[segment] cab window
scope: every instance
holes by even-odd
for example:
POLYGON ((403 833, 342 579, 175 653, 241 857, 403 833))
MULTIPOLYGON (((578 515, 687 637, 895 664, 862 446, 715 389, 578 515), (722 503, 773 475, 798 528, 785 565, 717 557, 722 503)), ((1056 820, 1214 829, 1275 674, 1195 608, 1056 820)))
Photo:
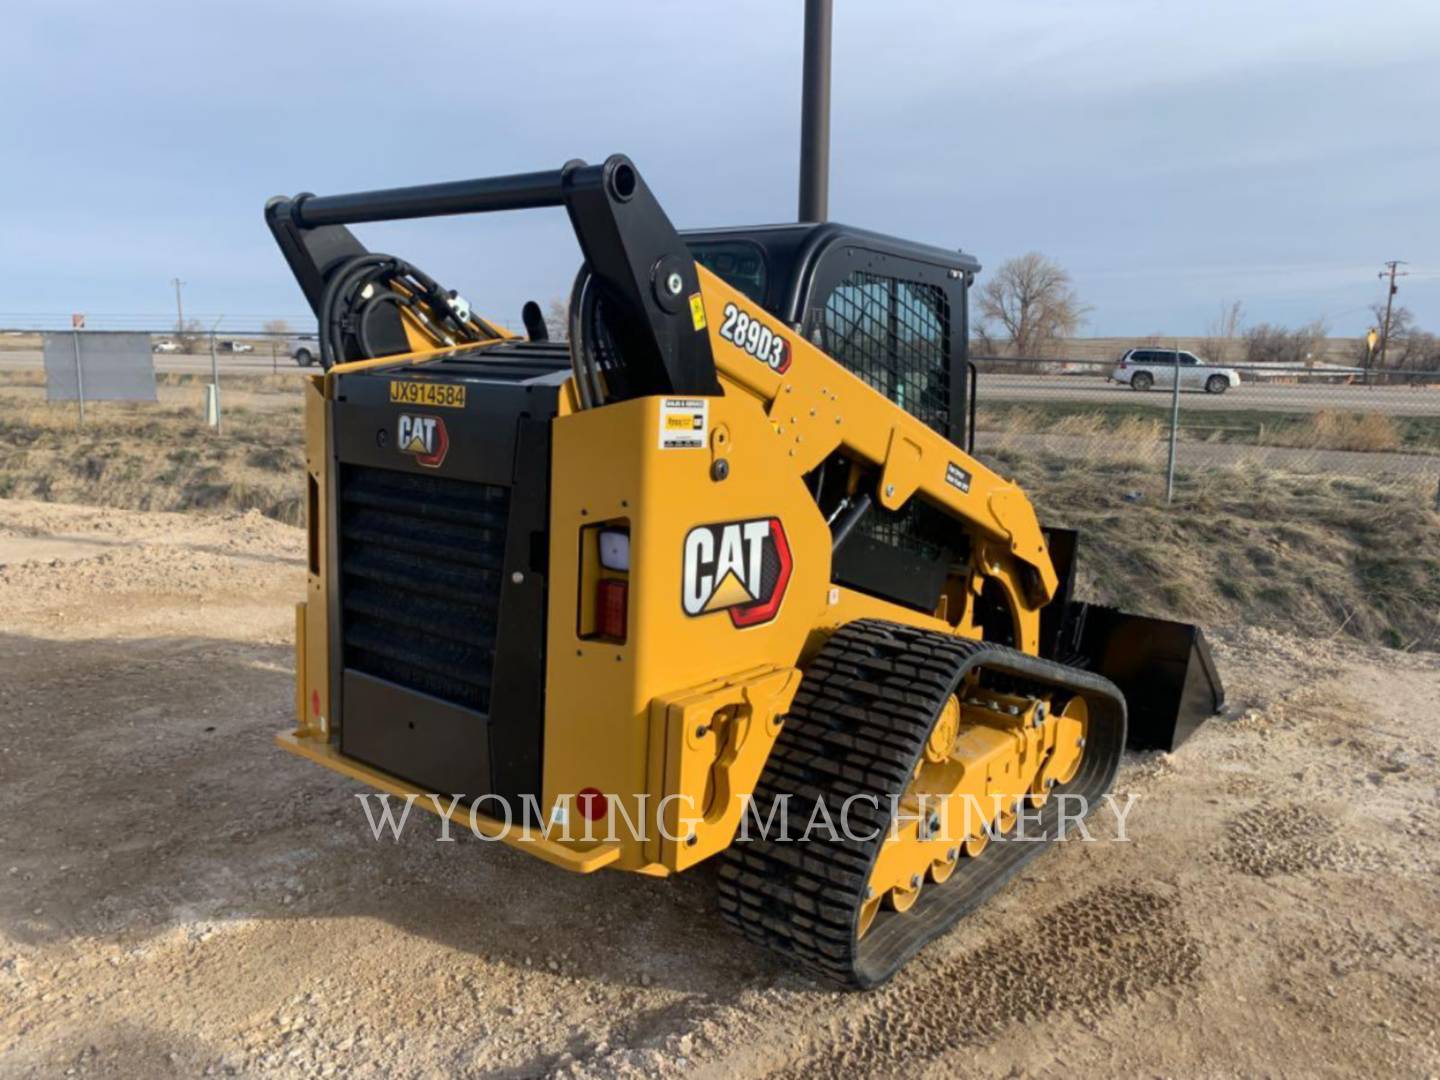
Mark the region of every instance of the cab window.
POLYGON ((764 254, 758 246, 744 241, 707 241, 698 243, 692 242, 689 246, 696 261, 763 307, 766 301, 767 269, 764 254))

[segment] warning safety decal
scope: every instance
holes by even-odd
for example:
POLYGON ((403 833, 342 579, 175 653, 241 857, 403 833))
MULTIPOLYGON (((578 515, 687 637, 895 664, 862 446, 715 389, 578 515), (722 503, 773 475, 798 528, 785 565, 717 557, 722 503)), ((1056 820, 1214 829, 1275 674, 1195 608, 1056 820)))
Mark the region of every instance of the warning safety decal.
POLYGON ((659 403, 659 449, 702 449, 708 441, 708 400, 703 398, 660 398, 659 403))

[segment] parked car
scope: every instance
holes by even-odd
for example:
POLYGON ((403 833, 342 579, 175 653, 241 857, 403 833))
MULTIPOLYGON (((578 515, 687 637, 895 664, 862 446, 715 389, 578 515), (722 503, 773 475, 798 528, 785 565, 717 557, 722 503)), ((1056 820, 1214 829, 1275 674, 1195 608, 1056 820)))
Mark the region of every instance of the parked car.
POLYGON ((1172 377, 1179 366, 1181 388, 1203 389, 1208 393, 1219 394, 1240 383, 1240 376, 1236 369, 1209 364, 1189 352, 1179 350, 1177 366, 1177 351, 1152 348, 1140 348, 1126 351, 1109 377, 1114 382, 1128 385, 1136 391, 1147 391, 1154 387, 1173 387, 1172 377))
POLYGON ((219 350, 234 353, 249 353, 254 351, 253 345, 245 342, 233 340, 227 340, 219 342, 219 350))
POLYGON ((287 344, 287 351, 297 364, 303 367, 310 366, 319 361, 319 350, 318 341, 312 337, 304 337, 289 340, 287 344))
POLYGON ((152 352, 159 353, 176 353, 180 351, 180 346, 174 341, 168 339, 164 339, 159 341, 154 342, 152 346, 152 352))

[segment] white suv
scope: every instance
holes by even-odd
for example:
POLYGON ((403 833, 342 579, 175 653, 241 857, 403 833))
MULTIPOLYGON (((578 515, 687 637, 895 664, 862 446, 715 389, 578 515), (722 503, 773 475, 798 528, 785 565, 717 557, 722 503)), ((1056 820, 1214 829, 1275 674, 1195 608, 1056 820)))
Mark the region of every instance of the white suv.
MULTIPOLYGON (((1172 387, 1173 374, 1177 369, 1177 352, 1173 350, 1150 348, 1136 348, 1124 353, 1109 378, 1116 383, 1127 384, 1134 390, 1145 391, 1157 386, 1172 387)), ((1240 383, 1239 373, 1232 368, 1210 365, 1188 352, 1180 351, 1178 355, 1181 388, 1203 389, 1208 393, 1219 394, 1240 383)))

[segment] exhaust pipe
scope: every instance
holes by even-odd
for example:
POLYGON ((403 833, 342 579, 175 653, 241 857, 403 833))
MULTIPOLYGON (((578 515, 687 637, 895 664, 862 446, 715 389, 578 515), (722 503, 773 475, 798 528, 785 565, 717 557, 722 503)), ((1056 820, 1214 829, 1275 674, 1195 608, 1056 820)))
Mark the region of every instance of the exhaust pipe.
POLYGON ((829 131, 830 112, 832 0, 806 0, 804 19, 801 136, 798 220, 802 222, 825 222, 828 217, 829 131))

